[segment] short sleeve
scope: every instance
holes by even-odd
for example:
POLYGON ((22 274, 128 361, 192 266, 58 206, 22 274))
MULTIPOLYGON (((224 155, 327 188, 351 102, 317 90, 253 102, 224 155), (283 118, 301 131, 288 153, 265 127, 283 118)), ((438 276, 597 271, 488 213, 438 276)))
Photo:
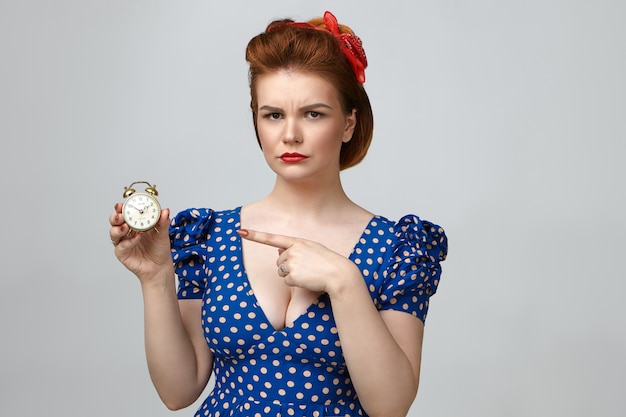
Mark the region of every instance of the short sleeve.
POLYGON ((203 297, 207 277, 206 266, 207 241, 214 216, 213 209, 189 209, 179 213, 171 222, 169 232, 173 262, 179 283, 177 292, 179 299, 199 299, 203 297))
POLYGON ((395 310, 407 312, 419 318, 425 323, 430 297, 436 293, 441 274, 441 263, 447 257, 447 238, 444 231, 440 226, 421 219, 414 215, 406 215, 394 225, 395 240, 393 244, 393 254, 384 274, 385 280, 379 300, 378 310, 395 310))

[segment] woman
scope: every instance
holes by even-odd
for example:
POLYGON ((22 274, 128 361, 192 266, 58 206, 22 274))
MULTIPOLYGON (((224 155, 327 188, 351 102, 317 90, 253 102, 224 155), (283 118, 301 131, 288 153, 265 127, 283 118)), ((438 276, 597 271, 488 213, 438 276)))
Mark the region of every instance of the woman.
POLYGON ((347 26, 340 25, 328 11, 324 16, 306 23, 278 20, 249 42, 245 56, 250 66, 251 105, 256 135, 266 161, 277 177, 273 188, 264 199, 231 210, 191 209, 181 212, 170 222, 168 209, 162 211, 159 227, 170 227, 170 233, 131 233, 122 219, 120 202, 111 216, 110 234, 118 259, 140 279, 144 301, 146 352, 151 378, 161 398, 170 410, 187 407, 200 396, 214 371, 215 388, 195 415, 200 416, 337 416, 405 416, 418 389, 424 321, 430 296, 435 292, 448 246, 442 228, 409 214, 396 223, 363 209, 348 198, 340 182, 340 171, 362 161, 372 137, 373 122, 369 101, 363 85, 367 63, 360 41, 347 26), (176 291, 175 275, 180 281, 176 291))

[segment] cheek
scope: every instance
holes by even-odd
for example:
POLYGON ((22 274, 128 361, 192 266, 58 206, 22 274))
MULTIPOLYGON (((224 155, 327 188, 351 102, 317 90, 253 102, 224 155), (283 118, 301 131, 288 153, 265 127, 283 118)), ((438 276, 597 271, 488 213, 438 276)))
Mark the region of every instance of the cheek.
POLYGON ((264 129, 259 129, 258 132, 258 140, 262 150, 264 150, 264 152, 269 149, 273 146, 273 142, 268 134, 268 132, 263 130, 264 129))
POLYGON ((327 136, 324 140, 319 142, 318 148, 318 152, 324 155, 326 159, 330 160, 338 160, 342 147, 343 143, 340 138, 334 137, 330 140, 327 136))
POLYGON ((261 123, 257 123, 256 128, 256 132, 258 141, 262 148, 266 147, 267 143, 267 140, 268 136, 267 131, 261 123))
POLYGON ((267 131, 267 129, 259 128, 257 130, 257 139, 260 147, 265 159, 269 162, 274 154, 276 146, 276 141, 272 139, 273 137, 270 132, 267 131))

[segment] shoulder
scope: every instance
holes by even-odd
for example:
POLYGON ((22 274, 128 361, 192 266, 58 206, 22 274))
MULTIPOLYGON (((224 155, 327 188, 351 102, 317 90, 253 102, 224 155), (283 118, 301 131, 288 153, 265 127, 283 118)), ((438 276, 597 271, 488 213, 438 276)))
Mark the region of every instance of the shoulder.
POLYGON ((395 224, 394 228, 396 236, 403 238, 416 239, 426 243, 431 243, 434 245, 442 244, 447 242, 446 234, 443 228, 434 222, 421 218, 414 214, 407 214, 399 219, 395 224))
POLYGON ((388 240, 390 247, 388 261, 382 274, 383 280, 378 300, 378 309, 383 310, 397 310, 409 313, 425 321, 429 304, 429 299, 437 290, 441 274, 441 262, 445 260, 447 255, 447 238, 442 227, 430 221, 420 218, 412 213, 402 217, 397 221, 382 220, 388 228, 388 240))
POLYGON ((210 208, 189 208, 178 213, 171 221, 169 230, 169 234, 172 246, 181 248, 186 246, 195 245, 207 240, 209 234, 217 230, 226 225, 238 226, 239 222, 240 207, 232 209, 216 211, 210 208))
POLYGON ((434 222, 421 218, 414 214, 406 214, 396 221, 387 218, 379 215, 373 217, 366 231, 367 234, 376 235, 384 239, 388 246, 392 247, 394 256, 402 258, 413 256, 424 256, 428 258, 432 261, 441 261, 445 260, 447 253, 447 237, 443 228, 434 222))
POLYGON ((423 219, 414 214, 407 214, 398 220, 394 226, 394 232, 398 248, 411 249, 411 252, 416 251, 418 256, 426 257, 433 262, 439 262, 445 260, 447 253, 448 242, 447 237, 443 228, 437 224, 431 221, 423 219))

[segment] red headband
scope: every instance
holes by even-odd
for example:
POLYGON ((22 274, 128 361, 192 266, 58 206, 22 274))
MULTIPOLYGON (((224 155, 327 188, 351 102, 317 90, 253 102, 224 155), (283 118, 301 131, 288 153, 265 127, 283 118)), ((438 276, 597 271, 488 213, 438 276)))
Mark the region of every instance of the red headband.
MULTIPOLYGON (((323 18, 323 22, 331 33, 339 40, 341 51, 347 59, 359 83, 365 83, 365 70, 367 67, 367 59, 363 48, 361 39, 357 36, 352 34, 339 32, 339 25, 337 19, 330 11, 325 11, 323 18)), ((315 26, 307 22, 291 22, 287 24, 294 26, 311 28, 319 30, 327 30, 315 26)))

